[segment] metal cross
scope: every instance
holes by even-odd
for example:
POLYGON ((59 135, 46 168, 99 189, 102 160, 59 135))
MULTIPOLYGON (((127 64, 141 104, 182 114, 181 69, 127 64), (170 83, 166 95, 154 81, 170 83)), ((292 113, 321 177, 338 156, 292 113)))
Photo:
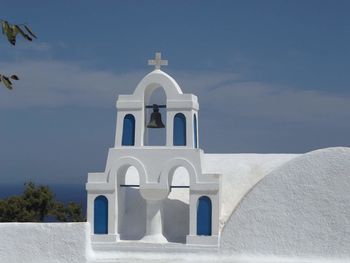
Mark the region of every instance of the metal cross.
POLYGON ((160 52, 156 52, 155 57, 155 59, 148 60, 148 65, 155 66, 155 69, 160 69, 162 65, 163 66, 167 66, 168 64, 168 60, 162 60, 161 58, 161 54, 160 52))

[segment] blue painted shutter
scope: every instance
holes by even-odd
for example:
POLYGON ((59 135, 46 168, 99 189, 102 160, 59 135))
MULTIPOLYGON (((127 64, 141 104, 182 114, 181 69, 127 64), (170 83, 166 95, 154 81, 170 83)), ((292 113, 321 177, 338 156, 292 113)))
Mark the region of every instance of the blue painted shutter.
POLYGON ((135 137, 135 119, 133 115, 132 114, 128 114, 124 117, 123 126, 122 145, 125 146, 132 146, 134 145, 135 137))
POLYGON ((201 235, 210 236, 212 232, 212 206, 210 198, 206 196, 201 196, 198 201, 197 212, 197 235, 201 235))
POLYGON ((194 147, 196 148, 198 147, 197 132, 197 118, 195 113, 194 115, 194 120, 193 124, 194 128, 193 126, 194 134, 194 147))
POLYGON ((183 113, 177 113, 174 118, 173 137, 173 145, 176 146, 185 146, 186 144, 186 119, 183 113))
POLYGON ((108 201, 106 197, 101 195, 97 197, 94 201, 94 233, 97 234, 107 234, 108 232, 108 201))

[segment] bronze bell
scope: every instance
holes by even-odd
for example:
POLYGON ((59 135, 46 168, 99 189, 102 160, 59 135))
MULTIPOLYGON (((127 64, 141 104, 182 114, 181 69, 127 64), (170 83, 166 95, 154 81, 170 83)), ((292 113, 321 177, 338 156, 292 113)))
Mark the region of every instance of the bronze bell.
POLYGON ((153 104, 153 111, 151 115, 150 120, 147 126, 147 128, 163 128, 165 127, 162 121, 161 117, 161 113, 159 111, 159 106, 157 104, 153 104))

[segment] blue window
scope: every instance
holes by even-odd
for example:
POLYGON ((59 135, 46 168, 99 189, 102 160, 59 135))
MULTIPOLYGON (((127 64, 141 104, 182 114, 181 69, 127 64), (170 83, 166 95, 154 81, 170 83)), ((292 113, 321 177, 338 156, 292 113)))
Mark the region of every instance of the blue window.
POLYGON ((212 206, 210 198, 206 196, 203 196, 199 198, 197 205, 197 235, 201 235, 210 236, 212 233, 212 206))
POLYGON ((194 134, 194 147, 197 148, 198 146, 197 131, 197 118, 195 113, 194 116, 193 126, 194 134))
POLYGON ((135 137, 135 119, 133 115, 131 114, 127 114, 124 118, 123 125, 122 144, 124 146, 132 146, 134 145, 135 137))
POLYGON ((177 113, 174 118, 173 137, 173 145, 176 146, 185 146, 186 144, 186 119, 183 113, 177 113))
POLYGON ((107 234, 108 232, 108 201, 106 197, 101 195, 101 196, 96 197, 94 201, 94 233, 97 234, 107 234))

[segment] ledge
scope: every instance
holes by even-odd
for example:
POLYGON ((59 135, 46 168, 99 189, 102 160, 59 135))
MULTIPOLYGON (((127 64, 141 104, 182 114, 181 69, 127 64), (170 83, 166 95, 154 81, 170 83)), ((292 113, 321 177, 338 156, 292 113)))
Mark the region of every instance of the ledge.
POLYGON ((99 235, 100 234, 94 234, 96 235, 91 235, 91 242, 94 243, 104 243, 117 242, 119 239, 119 235, 115 234, 106 234, 108 235, 103 234, 99 235))
POLYGON ((195 245, 203 247, 218 247, 219 243, 219 238, 217 235, 207 236, 188 235, 187 234, 186 240, 187 244, 191 245, 195 245))

